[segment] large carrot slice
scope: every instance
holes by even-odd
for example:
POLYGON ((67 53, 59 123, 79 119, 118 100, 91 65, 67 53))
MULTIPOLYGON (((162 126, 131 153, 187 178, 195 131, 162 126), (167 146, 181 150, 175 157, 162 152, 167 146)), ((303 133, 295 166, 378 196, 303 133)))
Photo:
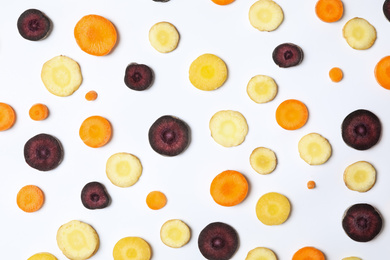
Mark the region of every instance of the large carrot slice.
POLYGON ((0 131, 2 131, 6 130, 10 128, 14 125, 16 118, 15 112, 11 106, 5 103, 0 103, 0 131))
POLYGON ((386 89, 390 89, 390 56, 385 56, 387 57, 382 58, 377 64, 374 71, 375 77, 377 81, 382 87, 386 89))
POLYGON ((74 29, 74 36, 79 47, 84 51, 89 54, 97 56, 103 56, 109 53, 114 47, 116 43, 117 39, 117 34, 116 30, 114 26, 109 20, 104 17, 98 15, 94 15, 90 14, 83 17, 79 20, 74 29))
POLYGON ((44 202, 44 194, 42 190, 38 187, 34 185, 27 185, 20 189, 17 195, 17 203, 18 207, 24 211, 29 213, 34 212, 40 209, 42 206, 44 202))
POLYGON ((83 121, 79 130, 79 135, 82 140, 86 145, 91 147, 96 148, 103 146, 111 139, 112 134, 112 130, 110 122, 105 118, 101 116, 91 116, 83 121))
POLYGON ((245 177, 240 172, 232 170, 226 170, 215 177, 212 182, 210 188, 210 193, 215 202, 220 205, 225 206, 233 206, 238 204, 242 202, 245 198, 248 192, 248 183, 245 177))
POLYGON ((315 7, 315 11, 318 18, 325 22, 331 23, 340 20, 343 14, 343 4, 341 0, 319 0, 316 5, 315 7))
POLYGON ((295 130, 301 128, 307 122, 308 116, 308 112, 307 108, 304 103, 298 100, 291 99, 283 102, 279 105, 276 111, 276 119, 278 124, 283 128, 287 130, 295 130))
POLYGON ((325 260, 325 256, 324 255, 320 250, 313 247, 304 247, 300 249, 293 255, 292 260, 325 260))

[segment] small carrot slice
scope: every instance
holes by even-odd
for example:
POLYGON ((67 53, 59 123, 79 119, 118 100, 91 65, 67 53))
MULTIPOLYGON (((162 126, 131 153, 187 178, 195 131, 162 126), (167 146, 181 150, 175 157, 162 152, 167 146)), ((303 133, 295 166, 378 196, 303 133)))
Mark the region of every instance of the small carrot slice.
POLYGON ((88 101, 93 101, 97 99, 98 95, 96 91, 90 90, 92 91, 87 92, 85 96, 85 99, 88 101))
POLYGON ((386 56, 379 61, 376 66, 374 72, 375 77, 380 86, 381 86, 386 89, 390 89, 390 56, 386 56))
POLYGON ((340 20, 343 14, 343 4, 341 0, 319 0, 316 5, 315 7, 315 11, 318 18, 325 22, 330 23, 340 20))
POLYGON ((167 201, 165 194, 159 191, 152 191, 147 195, 146 200, 147 205, 150 209, 157 210, 161 209, 162 208, 166 205, 167 201))
POLYGON ((216 3, 214 4, 223 5, 227 5, 235 1, 236 0, 212 0, 212 2, 216 3))
POLYGON ((279 105, 276 111, 276 120, 279 125, 283 128, 287 130, 295 130, 300 128, 306 124, 308 117, 308 112, 307 108, 303 102, 293 99, 289 99, 291 100, 286 100, 279 105))
POLYGON ((314 189, 316 185, 315 181, 311 180, 307 182, 307 188, 310 189, 314 189))
POLYGON ((216 203, 222 206, 234 206, 242 202, 245 198, 248 192, 248 183, 245 177, 240 172, 232 170, 226 170, 215 177, 212 182, 210 188, 210 193, 212 197, 216 203))
POLYGON ((343 72, 340 68, 336 67, 333 67, 329 72, 329 76, 332 81, 335 82, 340 82, 342 80, 343 76, 343 72))
POLYGON ((13 108, 9 105, 5 103, 0 103, 0 131, 4 131, 10 128, 14 125, 16 118, 15 112, 13 108))
POLYGON ((112 134, 112 130, 110 122, 105 118, 101 116, 91 116, 83 121, 79 130, 79 135, 83 142, 88 146, 93 148, 97 148, 103 146, 108 143, 111 138, 112 134))
POLYGON ((37 103, 39 104, 35 104, 30 108, 29 113, 29 115, 32 120, 39 121, 43 120, 47 118, 49 114, 49 110, 47 106, 43 104, 37 103))
POLYGON ((20 189, 17 195, 17 204, 20 209, 24 211, 29 213, 34 212, 40 209, 42 206, 44 202, 44 194, 42 190, 38 187, 34 185, 26 185, 20 189))
POLYGON ((74 29, 74 36, 79 47, 85 52, 92 55, 99 56, 103 56, 108 54, 114 47, 116 43, 117 39, 117 34, 116 30, 114 26, 109 20, 104 17, 97 15, 90 14, 83 17, 78 21, 74 29))
POLYGON ((325 260, 325 258, 324 254, 320 250, 313 247, 304 247, 300 249, 293 255, 292 260, 325 260))

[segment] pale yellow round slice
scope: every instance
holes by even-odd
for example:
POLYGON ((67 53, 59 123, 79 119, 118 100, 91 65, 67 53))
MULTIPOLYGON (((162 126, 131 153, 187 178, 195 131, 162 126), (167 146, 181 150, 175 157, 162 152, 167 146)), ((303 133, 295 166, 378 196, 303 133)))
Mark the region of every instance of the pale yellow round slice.
POLYGON ((176 49, 179 42, 179 38, 180 38, 179 34, 175 26, 168 22, 160 22, 155 24, 154 24, 149 31, 149 41, 153 48, 157 50, 158 52, 163 53, 167 53, 171 52, 176 49))
POLYGON ((125 153, 121 152, 123 153, 118 153, 111 155, 108 159, 106 163, 106 174, 109 180, 115 185, 119 187, 129 187, 135 184, 139 179, 142 173, 143 168, 141 163, 138 157, 129 153, 125 153))
POLYGON ((56 238, 58 246, 64 255, 68 258, 72 260, 84 260, 89 258, 95 254, 99 247, 99 237, 97 233, 93 227, 86 223, 77 220, 73 220, 63 225, 58 229, 56 238))
POLYGON ((320 165, 326 162, 330 158, 332 151, 331 145, 327 139, 317 133, 311 133, 306 135, 301 138, 298 144, 299 155, 304 161, 310 165, 320 165))
POLYGON ((249 251, 245 259, 246 260, 277 260, 277 258, 275 254, 271 249, 263 247, 258 247, 249 251))
POLYGON ((42 253, 38 253, 33 255, 26 260, 57 260, 57 258, 53 255, 50 253, 44 252, 40 252, 42 253))
POLYGON ((365 161, 359 161, 350 165, 345 169, 343 177, 345 183, 347 187, 351 190, 361 192, 365 192, 371 189, 374 185, 376 181, 376 171, 374 167, 369 163, 365 161))
POLYGON ((250 164, 255 171, 260 174, 265 175, 270 173, 273 172, 276 167, 277 163, 277 159, 275 154, 271 149, 263 147, 259 147, 255 149, 251 152, 250 159, 250 164))
POLYGON ((357 50, 364 50, 369 48, 373 45, 376 40, 377 36, 376 35, 376 31, 375 27, 371 25, 368 21, 362 18, 356 17, 346 23, 343 28, 343 36, 346 40, 349 46, 357 50))
POLYGON ((278 88, 273 78, 263 75, 257 75, 253 77, 252 77, 248 83, 247 88, 247 93, 248 95, 254 102, 259 103, 265 103, 273 100, 277 94, 278 88))
POLYGON ((228 72, 227 67, 225 63, 222 59, 217 56, 213 54, 203 54, 194 60, 191 64, 189 70, 189 79, 193 86, 201 90, 207 91, 211 91, 217 89, 223 85, 227 78, 228 72))
POLYGON ((163 243, 168 246, 174 248, 178 248, 182 247, 188 243, 190 239, 191 235, 191 233, 190 229, 187 225, 187 224, 182 221, 178 219, 173 219, 166 221, 162 226, 160 232, 160 237, 163 243))
POLYGON ((349 257, 346 257, 341 260, 363 260, 361 258, 353 256, 349 257))
POLYGON ((60 55, 55 57, 44 63, 41 72, 41 78, 43 83, 49 92, 57 96, 64 97, 72 95, 80 86, 82 82, 82 76, 79 64, 71 58, 64 56, 60 55))
POLYGON ((219 144, 225 147, 231 147, 240 145, 245 139, 248 132, 248 127, 247 122, 244 116, 240 112, 231 110, 223 110, 214 114, 211 119, 209 123, 209 130, 210 128, 212 138, 219 144))
POLYGON ((252 26, 261 31, 272 31, 277 29, 283 21, 284 17, 283 11, 281 7, 275 2, 271 0, 259 0, 253 4, 250 8, 249 13, 249 20, 252 26))
POLYGON ((256 205, 256 213, 257 217, 263 224, 268 225, 279 225, 285 222, 288 218, 290 214, 291 208, 289 200, 283 195, 279 193, 275 192, 267 193, 260 197, 256 205))
POLYGON ((116 260, 149 260, 151 257, 151 248, 149 244, 143 239, 139 237, 127 237, 120 239, 115 245, 113 249, 113 259, 116 260))

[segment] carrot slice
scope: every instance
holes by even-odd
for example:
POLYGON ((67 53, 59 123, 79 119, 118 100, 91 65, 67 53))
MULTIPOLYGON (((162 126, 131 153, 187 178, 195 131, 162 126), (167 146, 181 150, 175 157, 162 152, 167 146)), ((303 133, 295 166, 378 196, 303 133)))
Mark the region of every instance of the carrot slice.
POLYGON ((375 77, 377 81, 382 87, 386 89, 390 89, 390 56, 385 56, 387 57, 382 58, 377 64, 374 71, 375 77))
POLYGON ((88 101, 93 101, 97 99, 98 95, 96 91, 90 90, 92 91, 87 92, 85 96, 85 99, 88 101))
POLYGON ((307 182, 307 188, 310 189, 314 189, 316 185, 315 181, 311 180, 307 182))
POLYGON ((325 260, 325 257, 323 253, 319 250, 313 247, 304 247, 300 249, 293 255, 292 260, 325 260))
POLYGON ((308 116, 308 112, 307 108, 304 103, 298 100, 290 99, 291 100, 286 100, 279 105, 276 111, 276 119, 278 124, 283 128, 287 130, 295 130, 301 128, 307 122, 308 116))
POLYGON ((83 121, 79 130, 79 135, 83 142, 88 146, 93 148, 97 148, 103 146, 108 143, 111 138, 112 134, 112 130, 110 122, 105 118, 101 116, 91 116, 83 121))
POLYGON ((329 76, 332 81, 335 82, 340 82, 342 80, 343 76, 343 72, 340 68, 336 67, 333 67, 329 72, 329 76))
POLYGON ((214 4, 223 5, 227 5, 235 1, 236 0, 212 0, 212 2, 216 3, 214 4))
POLYGON ((49 113, 48 107, 46 105, 38 103, 39 104, 34 104, 30 109, 29 111, 29 115, 32 120, 39 121, 46 119, 48 117, 49 113))
POLYGON ((152 191, 147 195, 146 200, 147 205, 150 209, 157 210, 162 208, 166 205, 167 201, 165 194, 159 191, 152 191))
POLYGON ((315 11, 318 18, 325 22, 331 23, 340 20, 343 14, 343 4, 341 0, 319 0, 316 5, 315 7, 315 11))
POLYGON ((0 103, 0 131, 4 131, 10 128, 14 125, 16 118, 15 112, 11 106, 5 103, 0 103))
POLYGON ((34 185, 26 185, 20 189, 17 195, 17 204, 20 209, 24 211, 29 213, 34 212, 40 209, 42 206, 44 202, 44 194, 42 190, 38 187, 34 185))
POLYGON ((116 43, 117 39, 117 34, 116 30, 114 26, 109 20, 104 17, 98 15, 94 15, 90 14, 83 17, 78 21, 74 29, 74 36, 79 47, 85 52, 92 55, 99 56, 103 56, 108 54, 114 47, 116 43))
POLYGON ((210 193, 212 197, 216 203, 222 206, 233 206, 238 204, 242 202, 245 198, 248 192, 248 183, 245 177, 240 172, 232 170, 226 170, 215 177, 212 182, 210 188, 210 193))

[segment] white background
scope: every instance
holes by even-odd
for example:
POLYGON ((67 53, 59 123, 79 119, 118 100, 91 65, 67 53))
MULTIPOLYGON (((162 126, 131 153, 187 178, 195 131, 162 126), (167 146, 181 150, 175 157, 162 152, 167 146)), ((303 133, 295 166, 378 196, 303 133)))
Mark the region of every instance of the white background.
POLYGON ((313 246, 323 251, 329 260, 355 255, 365 260, 384 259, 388 252, 390 231, 386 221, 390 216, 389 123, 388 108, 390 93, 376 83, 373 71, 376 64, 382 57, 389 55, 390 38, 388 33, 390 25, 382 13, 382 1, 344 0, 344 16, 340 21, 330 24, 319 21, 314 12, 315 0, 278 0, 286 18, 275 32, 261 32, 250 26, 247 13, 254 0, 237 0, 228 6, 219 6, 208 0, 172 0, 166 4, 150 0, 106 1, 59 1, 39 0, 35 1, 7 1, 0 10, 0 101, 10 104, 17 112, 17 121, 13 128, 0 133, 0 248, 3 259, 25 259, 38 252, 49 251, 59 259, 66 259, 56 245, 56 231, 63 224, 74 219, 90 223, 99 234, 101 246, 93 259, 112 259, 112 249, 118 240, 127 236, 141 236, 151 245, 154 259, 203 259, 197 247, 197 235, 210 222, 221 221, 232 225, 239 233, 240 245, 233 259, 244 259, 249 250, 259 246, 270 247, 280 259, 290 259, 300 247, 313 246), (81 17, 88 14, 99 14, 111 20, 117 29, 119 36, 116 48, 107 56, 97 57, 86 54, 77 46, 73 34, 74 26, 81 17), (152 150, 148 142, 147 132, 151 124, 161 115, 174 115, 186 121, 192 130, 191 144, 183 154, 172 158, 163 157, 152 150), (341 137, 341 122, 348 113, 360 108, 371 110, 382 120, 383 133, 379 143, 368 151, 358 151, 346 146, 341 137), (41 82, 40 73, 43 63, 58 55, 66 55, 80 64, 84 80, 80 88, 71 96, 63 98, 50 94, 41 82), (380 210, 384 219, 383 231, 372 241, 362 244, 352 240, 342 231, 341 220, 344 212, 352 203, 369 202, 380 210), (26 140, 39 133, 48 133, 57 137, 63 144, 65 155, 60 167, 48 172, 38 172, 24 162, 23 149, 26 140), (211 139, 208 124, 212 114, 224 109, 239 110, 247 119, 249 130, 246 140, 238 147, 224 148, 211 139), (215 53, 227 63, 229 74, 226 83, 216 91, 204 92, 193 87, 188 79, 188 69, 194 59, 204 53, 215 53), (216 175, 227 169, 243 172, 250 184, 248 196, 241 204, 229 208, 216 205, 209 193, 210 183, 216 175), (144 167, 143 175, 133 187, 117 188, 106 178, 105 165, 108 156, 118 152, 129 152, 139 157, 144 167), (260 196, 271 191, 280 192, 290 199, 292 210, 289 219, 280 226, 265 226, 256 218, 255 205, 260 196), (19 15, 28 8, 39 8, 51 18, 54 28, 48 38, 38 42, 27 41, 18 34, 16 23, 19 15), (297 149, 298 139, 311 132, 318 132, 330 141, 333 151, 330 161, 320 166, 310 166, 300 159, 297 149), (82 121, 93 114, 108 118, 113 127, 113 138, 106 146, 96 149, 88 147, 79 139, 78 130, 82 121), (357 51, 348 46, 342 35, 342 26, 353 17, 363 17, 376 27, 378 38, 369 50, 357 51), (343 171, 349 164, 365 159, 377 168, 377 182, 370 192, 360 193, 347 189, 342 178, 343 171), (289 98, 299 99, 307 105, 309 112, 308 123, 299 130, 287 131, 277 125, 274 114, 278 104, 289 98), (176 26, 181 36, 178 48, 169 54, 160 54, 148 43, 148 32, 152 24, 166 20, 176 26), (159 235, 161 224, 172 218, 181 219, 190 226, 192 233, 191 242, 179 249, 168 248, 161 241, 159 235), (148 91, 138 92, 128 89, 123 82, 125 67, 132 62, 148 64, 155 72, 155 82, 148 91), (258 74, 272 76, 278 84, 279 92, 274 100, 265 104, 256 104, 247 95, 246 86, 250 78, 258 74), (89 181, 102 181, 111 196, 112 204, 105 209, 92 211, 83 207, 80 198, 81 188, 89 181), (276 67, 271 56, 274 47, 286 41, 300 45, 304 52, 304 60, 299 66, 286 69, 276 67), (24 213, 16 206, 16 195, 20 188, 29 184, 37 185, 44 191, 46 198, 43 208, 35 213, 24 213), (264 177, 256 173, 249 164, 249 154, 259 145, 275 150, 278 160, 276 171, 264 177), (153 190, 162 190, 168 198, 167 206, 157 211, 150 210, 145 203, 146 195, 153 190), (44 103, 50 108, 50 116, 46 121, 37 122, 29 119, 28 110, 34 103, 44 103), (334 66, 342 67, 345 77, 339 84, 330 81, 327 71, 334 66), (98 91, 99 97, 95 102, 87 102, 83 96, 90 90, 98 91), (318 186, 311 191, 305 187, 308 180, 315 180, 318 186))

